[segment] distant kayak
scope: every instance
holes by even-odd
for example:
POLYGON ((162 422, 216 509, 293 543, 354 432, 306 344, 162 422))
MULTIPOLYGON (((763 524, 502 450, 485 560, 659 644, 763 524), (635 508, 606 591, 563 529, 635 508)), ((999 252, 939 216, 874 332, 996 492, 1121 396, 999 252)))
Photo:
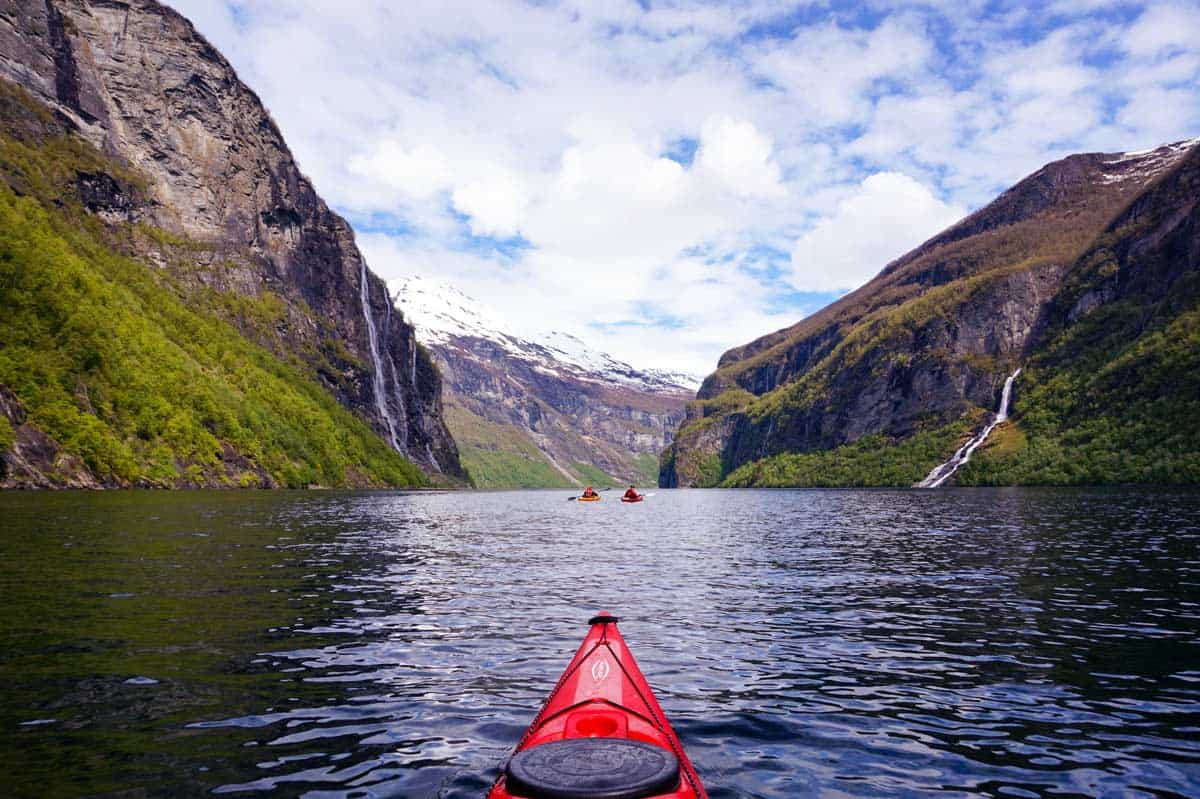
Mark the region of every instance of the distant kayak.
POLYGON ((623 497, 621 499, 622 502, 631 503, 641 502, 645 499, 645 495, 639 495, 635 498, 623 497))
POLYGON ((585 496, 579 496, 577 501, 584 502, 597 502, 601 500, 601 496, 597 495, 589 497, 585 496))
POLYGON ((704 787, 617 628, 617 619, 604 611, 589 621, 591 628, 558 683, 517 746, 514 753, 488 795, 488 799, 539 797, 543 799, 586 799, 590 797, 616 797, 620 799, 708 799, 704 787))

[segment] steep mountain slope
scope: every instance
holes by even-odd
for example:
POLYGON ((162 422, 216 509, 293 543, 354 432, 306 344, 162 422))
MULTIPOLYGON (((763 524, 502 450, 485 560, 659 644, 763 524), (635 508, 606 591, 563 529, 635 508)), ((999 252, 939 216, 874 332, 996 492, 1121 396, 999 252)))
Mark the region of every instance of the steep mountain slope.
POLYGON ((664 485, 821 483, 828 482, 911 484, 948 455, 975 423, 994 407, 1002 384, 1049 323, 1047 309, 1076 260, 1089 249, 1118 212, 1178 164, 1193 143, 1185 142, 1141 153, 1075 155, 1042 168, 975 213, 889 265, 868 284, 794 326, 727 352, 703 385, 673 446, 664 454, 660 479, 664 485))
MULTIPOLYGON (((153 1, 51 0, 29 3, 0 0, 0 78, 11 80, 52 113, 54 146, 82 154, 42 192, 22 185, 41 178, 15 166, 3 177, 18 194, 36 196, 50 215, 83 212, 103 229, 81 223, 108 255, 127 255, 153 267, 156 282, 192 312, 223 318, 248 341, 271 352, 373 428, 389 447, 433 474, 462 479, 456 448, 442 417, 439 376, 431 359, 417 344, 412 328, 393 312, 381 281, 368 271, 346 222, 330 211, 298 169, 279 132, 255 95, 239 81, 231 66, 179 14, 153 1)), ((101 481, 185 484, 188 458, 177 458, 175 479, 143 463, 132 480, 105 472, 101 481)), ((320 479, 343 483, 397 483, 379 471, 359 478, 326 471, 320 479)), ((32 420, 46 420, 25 387, 9 386, 32 420)), ((311 464, 305 444, 294 440, 288 450, 304 472, 311 464)), ((96 416, 118 439, 125 435, 117 422, 97 410, 96 416)), ((38 151, 40 143, 36 134, 24 144, 38 151)), ((198 482, 223 483, 216 473, 198 482)), ((96 410, 77 400, 88 415, 96 410)))
POLYGON ((1199 146, 1110 223, 1101 237, 1078 261, 1046 313, 1046 325, 1035 342, 1016 405, 1016 422, 962 472, 960 484, 1066 483, 1200 483, 1200 150, 1199 146))
POLYGON ((482 487, 552 487, 591 483, 604 486, 615 482, 654 483, 657 477, 658 455, 683 417, 683 406, 698 381, 686 375, 638 369, 590 349, 576 338, 558 332, 532 338, 518 335, 479 304, 451 287, 417 278, 392 281, 397 307, 415 324, 420 341, 433 353, 444 375, 448 424, 458 443, 463 461, 476 484, 482 487))

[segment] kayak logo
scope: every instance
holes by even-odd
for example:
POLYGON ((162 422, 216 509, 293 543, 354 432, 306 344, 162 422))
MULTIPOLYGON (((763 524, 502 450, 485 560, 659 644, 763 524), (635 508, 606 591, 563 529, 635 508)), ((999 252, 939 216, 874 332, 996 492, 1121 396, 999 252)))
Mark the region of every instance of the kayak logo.
POLYGON ((593 665, 591 669, 591 673, 593 677, 597 682, 602 681, 607 677, 610 671, 610 666, 606 660, 600 660, 593 665))

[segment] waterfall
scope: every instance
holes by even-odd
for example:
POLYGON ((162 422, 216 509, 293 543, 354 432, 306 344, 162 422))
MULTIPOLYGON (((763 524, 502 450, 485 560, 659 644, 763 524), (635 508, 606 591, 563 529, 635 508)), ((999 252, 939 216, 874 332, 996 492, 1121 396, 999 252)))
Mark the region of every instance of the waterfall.
POLYGON ((1007 420, 1012 388, 1015 379, 1022 372, 1019 367, 1004 383, 999 406, 990 423, 955 452, 951 459, 935 468, 914 487, 921 488, 938 488, 964 464, 968 462, 972 454, 987 438, 997 425, 1007 420))
MULTIPOLYGON (((390 319, 395 300, 385 287, 385 295, 388 299, 384 330, 385 337, 382 346, 384 351, 388 353, 388 360, 391 367, 391 381, 394 395, 397 399, 404 414, 400 424, 399 449, 404 454, 408 454, 409 435, 407 410, 408 406, 404 399, 404 395, 399 383, 397 367, 391 353, 386 336, 390 331, 390 319)), ((412 386, 415 393, 416 385, 414 380, 412 386)))
POLYGON ((417 342, 414 340, 411 352, 410 373, 411 384, 415 387, 417 378, 416 374, 417 358, 417 342))
POLYGON ((373 367, 373 385, 376 407, 387 427, 388 440, 395 451, 402 451, 396 438, 396 423, 387 405, 385 389, 385 380, 379 348, 378 336, 370 306, 368 273, 365 261, 360 259, 361 268, 360 275, 360 294, 373 367))

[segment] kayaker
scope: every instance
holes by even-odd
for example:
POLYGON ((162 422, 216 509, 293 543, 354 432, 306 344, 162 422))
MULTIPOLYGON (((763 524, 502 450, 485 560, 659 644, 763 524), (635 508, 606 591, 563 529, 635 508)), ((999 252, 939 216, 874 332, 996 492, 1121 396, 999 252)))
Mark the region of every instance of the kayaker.
POLYGON ((586 498, 590 498, 598 496, 597 492, 589 484, 582 493, 582 497, 586 498))
POLYGON ((624 495, 624 498, 630 500, 636 500, 641 498, 637 491, 634 485, 630 485, 624 495))

